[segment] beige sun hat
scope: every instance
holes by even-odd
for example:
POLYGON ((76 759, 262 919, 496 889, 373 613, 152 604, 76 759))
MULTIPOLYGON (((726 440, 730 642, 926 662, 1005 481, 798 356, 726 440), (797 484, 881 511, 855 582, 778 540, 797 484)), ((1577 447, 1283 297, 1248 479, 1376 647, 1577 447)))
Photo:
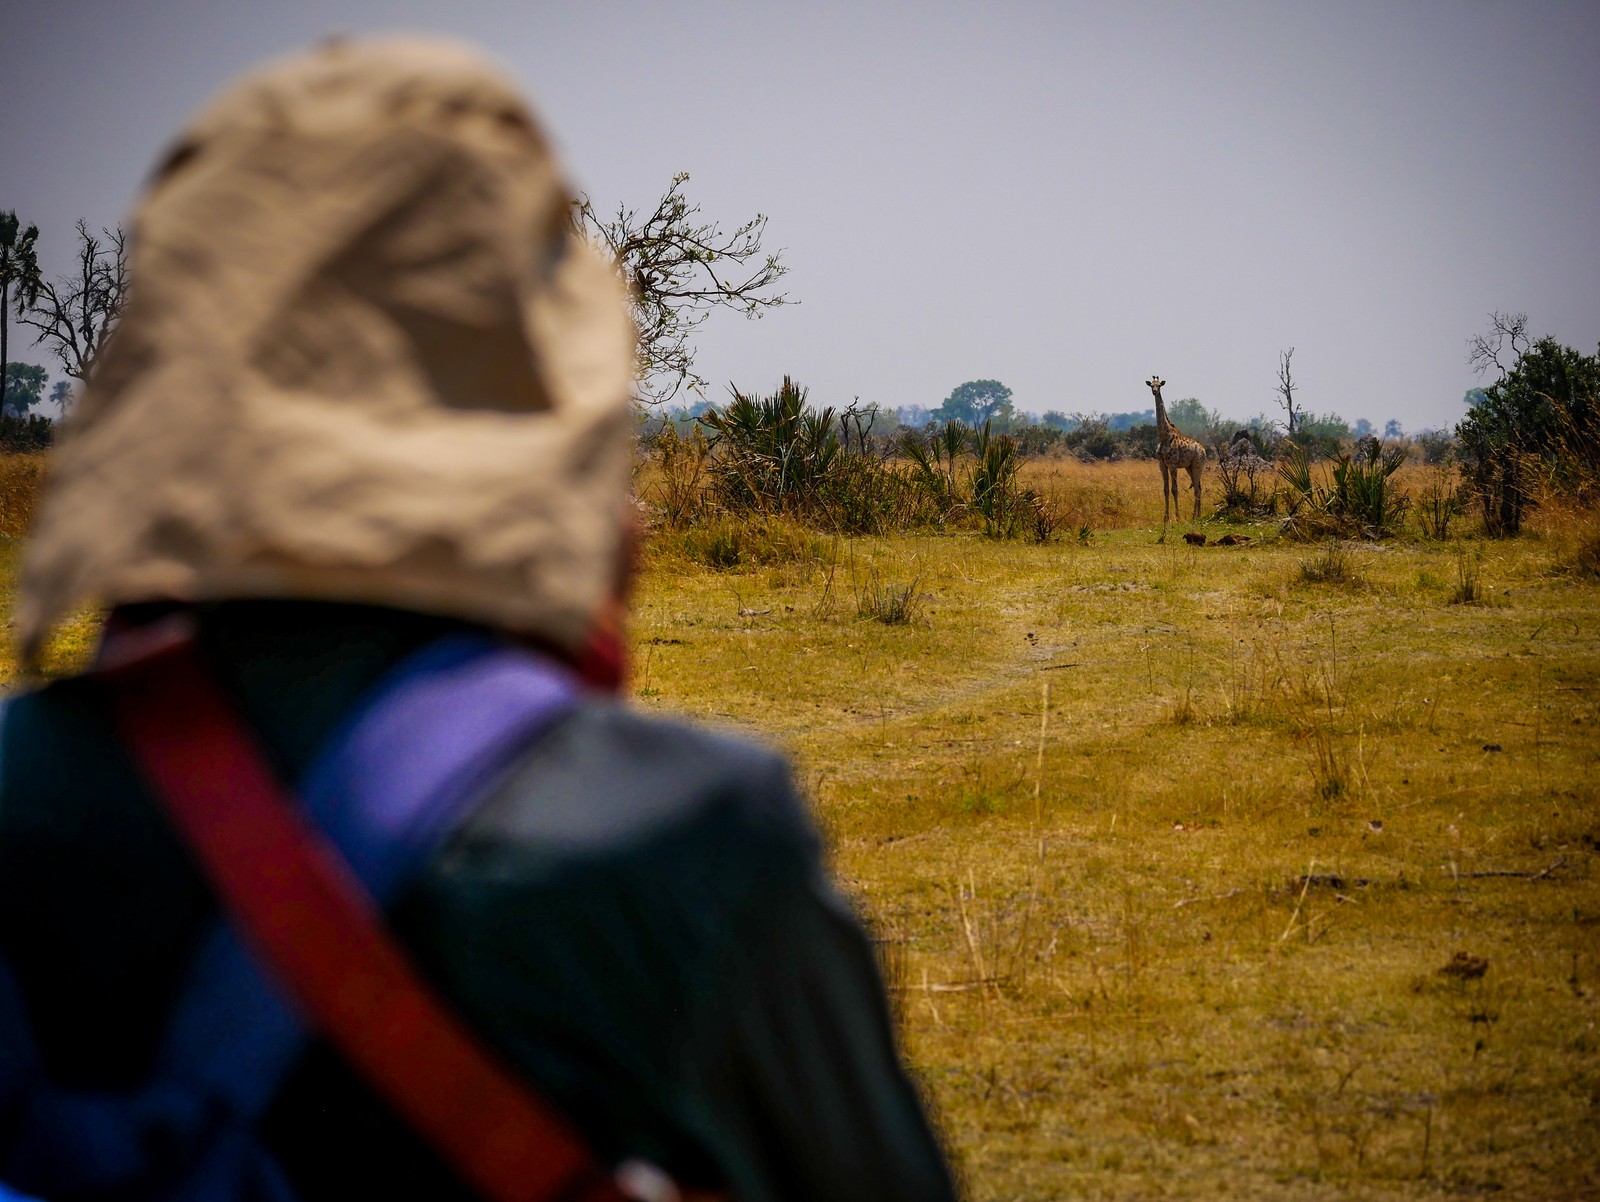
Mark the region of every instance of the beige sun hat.
POLYGON ((80 603, 290 597, 375 603, 465 618, 577 647, 615 580, 628 471, 633 333, 617 274, 571 230, 568 189, 518 92, 476 54, 441 42, 398 39, 328 45, 246 76, 199 113, 158 171, 133 219, 132 299, 56 450, 44 504, 24 556, 16 626, 22 657, 34 664, 52 625, 80 603))

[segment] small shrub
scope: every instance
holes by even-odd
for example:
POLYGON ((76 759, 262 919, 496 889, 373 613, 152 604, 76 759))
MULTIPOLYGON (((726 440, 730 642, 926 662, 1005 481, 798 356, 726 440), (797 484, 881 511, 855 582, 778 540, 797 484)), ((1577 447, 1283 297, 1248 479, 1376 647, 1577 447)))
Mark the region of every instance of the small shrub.
POLYGON ((806 390, 786 376, 777 392, 765 398, 733 390, 731 400, 722 407, 708 409, 699 420, 712 433, 708 441, 713 454, 711 470, 721 501, 730 509, 764 512, 804 511, 815 503, 817 491, 842 450, 834 409, 813 410, 806 406, 806 390))
POLYGON ((11 453, 24 453, 46 451, 52 445, 55 431, 54 423, 48 418, 39 414, 22 415, 6 413, 0 415, 0 452, 11 453))
POLYGON ((702 432, 697 428, 686 436, 680 434, 674 425, 666 424, 653 440, 659 472, 648 492, 666 525, 676 529, 689 525, 699 517, 705 505, 705 476, 709 448, 702 432))
POLYGON ((1107 460, 1117 457, 1122 450, 1126 441, 1120 432, 1111 430, 1108 419, 1104 414, 1073 414, 1074 428, 1064 437, 1064 443, 1083 461, 1107 460))
POLYGON ((1334 801, 1348 793, 1353 783, 1351 767, 1348 758, 1341 750, 1328 727, 1320 722, 1311 722, 1301 729, 1300 738, 1306 751, 1316 796, 1322 801, 1334 801))
POLYGON ((1200 721, 1199 711, 1194 703, 1192 686, 1186 684, 1182 693, 1173 703, 1169 716, 1173 725, 1180 726, 1197 725, 1200 721))
POLYGON ((976 460, 972 475, 972 502, 974 510, 983 517, 984 532, 992 537, 1011 537, 1019 531, 1023 503, 1015 480, 1019 465, 1015 440, 1006 435, 991 435, 990 425, 986 423, 978 435, 975 448, 976 460))
POLYGON ((1365 538, 1374 539, 1393 534, 1410 502, 1393 483, 1392 478, 1405 461, 1405 449, 1397 445, 1385 448, 1373 437, 1362 440, 1353 454, 1340 456, 1333 469, 1333 488, 1330 500, 1334 513, 1352 523, 1365 538))
POLYGON ((1302 581, 1309 583, 1354 585, 1362 582, 1355 566, 1354 557, 1348 547, 1341 543, 1330 543, 1322 549, 1320 553, 1311 559, 1300 561, 1299 570, 1302 581))
POLYGON ((1218 459, 1218 474, 1223 486, 1223 495, 1218 511, 1219 515, 1238 517, 1262 516, 1276 510, 1276 489, 1268 486, 1274 475, 1272 463, 1262 457, 1248 437, 1238 437, 1218 459))
POLYGON ((1308 540, 1328 537, 1377 539, 1393 534, 1410 502, 1391 479, 1405 461, 1405 448, 1395 445, 1385 448, 1374 439, 1366 439, 1353 453, 1340 455, 1332 468, 1330 485, 1319 484, 1313 477, 1310 455, 1303 446, 1291 445, 1276 469, 1289 494, 1290 516, 1282 529, 1286 536, 1308 540))
POLYGON ((1032 457, 1048 454, 1064 444, 1065 435, 1062 430, 1042 425, 1031 425, 1017 428, 1014 433, 1020 455, 1032 457))
POLYGON ((925 435, 913 432, 902 438, 900 451, 910 463, 911 479, 919 492, 940 515, 941 520, 948 520, 963 507, 962 492, 957 473, 957 464, 968 448, 968 430, 958 422, 950 421, 925 435))
POLYGON ((888 625, 905 625, 921 620, 923 603, 920 595, 921 577, 917 576, 904 584, 882 580, 875 568, 869 570, 865 580, 858 583, 855 590, 858 615, 888 625))
POLYGON ((1455 440, 1448 431, 1427 430, 1416 436, 1415 442, 1422 456, 1423 462, 1430 466, 1442 466, 1450 464, 1454 459, 1456 448, 1455 440))
POLYGON ((947 493, 940 489, 929 489, 917 475, 870 452, 841 454, 817 488, 809 515, 837 533, 848 535, 868 534, 880 535, 913 528, 942 526, 953 510, 947 493))

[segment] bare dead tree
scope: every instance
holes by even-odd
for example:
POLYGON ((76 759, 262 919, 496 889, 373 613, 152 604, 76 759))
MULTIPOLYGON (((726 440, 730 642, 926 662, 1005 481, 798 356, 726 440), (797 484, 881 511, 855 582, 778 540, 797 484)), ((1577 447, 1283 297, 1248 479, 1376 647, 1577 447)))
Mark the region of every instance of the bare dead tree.
POLYGON ((1295 406, 1295 393, 1298 386, 1292 381, 1291 362, 1295 349, 1291 347, 1286 351, 1280 353, 1276 391, 1278 395, 1278 404, 1286 410, 1288 434, 1291 438, 1296 432, 1300 415, 1295 406))
POLYGON ((1474 335, 1468 341, 1467 363, 1480 377, 1492 368, 1500 379, 1505 378, 1531 345, 1527 332, 1528 318, 1526 312, 1508 313, 1495 311, 1489 314, 1490 328, 1488 333, 1474 335))
POLYGON ((781 261, 782 251, 764 254, 762 244, 767 218, 761 213, 728 232, 717 223, 700 221, 700 206, 690 203, 683 192, 690 175, 680 171, 647 217, 620 205, 612 219, 601 219, 587 194, 574 201, 573 220, 579 231, 612 257, 630 290, 638 339, 636 349, 639 400, 653 404, 668 402, 684 387, 703 388, 707 382, 693 371, 695 352, 691 336, 715 308, 725 308, 760 318, 766 310, 794 302, 773 288, 789 269, 781 261))
POLYGON ((102 237, 91 234, 84 220, 79 219, 76 226, 79 241, 76 271, 51 282, 35 277, 33 303, 18 316, 21 323, 38 331, 37 338, 54 352, 68 375, 80 380, 86 379, 98 353, 117 323, 128 293, 127 235, 120 225, 113 230, 102 229, 102 237))

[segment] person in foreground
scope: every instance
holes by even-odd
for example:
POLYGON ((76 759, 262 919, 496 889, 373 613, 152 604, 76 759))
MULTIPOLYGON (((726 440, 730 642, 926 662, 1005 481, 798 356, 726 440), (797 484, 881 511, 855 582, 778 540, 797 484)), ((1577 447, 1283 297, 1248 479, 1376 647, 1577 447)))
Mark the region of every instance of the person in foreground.
POLYGON ((0 1195, 77 1199, 590 1197, 937 1200, 954 1196, 946 1163, 899 1057, 870 942, 824 872, 820 842, 780 757, 752 743, 634 714, 606 693, 619 682, 633 335, 616 275, 571 230, 568 192, 521 98, 473 53, 429 41, 334 43, 244 78, 198 114, 157 169, 134 219, 133 297, 62 441, 23 566, 14 630, 25 666, 36 667, 53 624, 85 601, 113 607, 95 668, 12 697, 0 711, 0 1195), (504 1170, 533 1144, 505 1126, 518 1107, 547 1106, 562 1154, 604 1169, 535 1187, 504 1170), (370 911, 374 970, 303 877, 370 911))

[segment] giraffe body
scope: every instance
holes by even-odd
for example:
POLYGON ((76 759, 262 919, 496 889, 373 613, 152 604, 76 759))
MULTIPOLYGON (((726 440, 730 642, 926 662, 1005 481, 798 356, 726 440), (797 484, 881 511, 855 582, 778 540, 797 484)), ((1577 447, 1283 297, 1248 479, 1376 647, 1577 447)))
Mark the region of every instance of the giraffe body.
POLYGON ((1163 502, 1163 525, 1168 522, 1168 507, 1170 499, 1172 516, 1181 518, 1181 504, 1179 496, 1179 471, 1187 471, 1194 495, 1193 520, 1200 518, 1202 490, 1202 478, 1207 457, 1206 448, 1197 440, 1181 433, 1168 419, 1161 391, 1165 381, 1153 375, 1147 383, 1154 396, 1158 435, 1156 455, 1162 476, 1163 502))

